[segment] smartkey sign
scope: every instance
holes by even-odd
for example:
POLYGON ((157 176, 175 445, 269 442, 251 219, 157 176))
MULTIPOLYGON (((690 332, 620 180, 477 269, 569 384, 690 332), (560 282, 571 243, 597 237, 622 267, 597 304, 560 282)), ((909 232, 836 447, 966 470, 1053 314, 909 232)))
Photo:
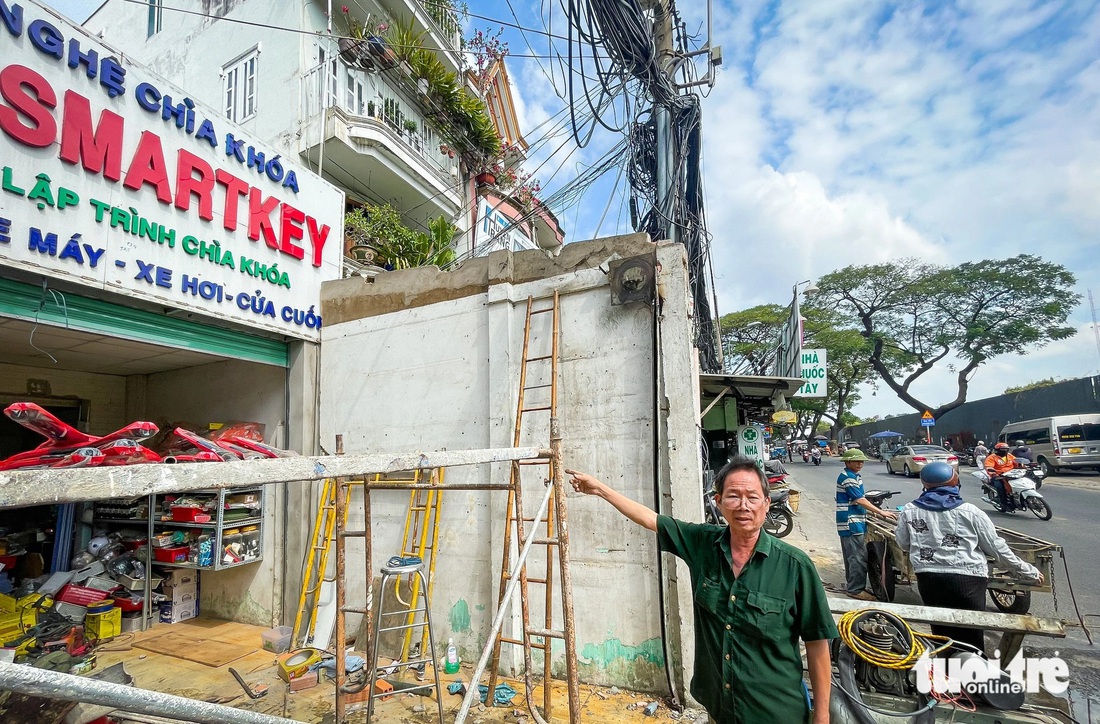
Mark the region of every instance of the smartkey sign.
POLYGON ((320 339, 320 284, 340 276, 344 193, 253 138, 248 133, 163 80, 45 8, 0 0, 0 264, 211 316, 308 340, 320 339))

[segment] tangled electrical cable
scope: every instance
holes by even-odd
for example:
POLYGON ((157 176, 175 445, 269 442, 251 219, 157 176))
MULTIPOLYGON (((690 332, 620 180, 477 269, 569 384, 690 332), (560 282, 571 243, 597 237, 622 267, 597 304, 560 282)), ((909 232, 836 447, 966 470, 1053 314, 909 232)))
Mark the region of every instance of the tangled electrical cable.
POLYGON ((861 724, 876 721, 867 715, 867 711, 886 716, 914 719, 919 722, 931 722, 935 720, 933 709, 939 702, 938 698, 931 696, 921 708, 904 714, 877 709, 864 702, 856 684, 855 667, 857 657, 874 666, 897 671, 909 671, 922 656, 935 656, 954 645, 954 641, 946 637, 915 632, 905 620, 889 612, 877 609, 864 609, 844 614, 838 624, 841 644, 837 662, 838 676, 833 681, 833 686, 842 693, 845 701, 851 705, 852 713, 861 724), (874 616, 892 629, 890 649, 878 646, 859 634, 859 624, 874 616))
POLYGON ((905 620, 891 613, 876 608, 846 612, 839 621, 838 626, 841 641, 863 660, 883 668, 898 670, 910 670, 923 655, 934 656, 953 646, 953 640, 947 637, 930 634, 920 634, 914 631, 905 620), (859 635, 856 629, 857 625, 873 615, 879 616, 894 626, 896 633, 894 641, 899 644, 904 653, 899 655, 892 649, 886 650, 874 645, 859 635))

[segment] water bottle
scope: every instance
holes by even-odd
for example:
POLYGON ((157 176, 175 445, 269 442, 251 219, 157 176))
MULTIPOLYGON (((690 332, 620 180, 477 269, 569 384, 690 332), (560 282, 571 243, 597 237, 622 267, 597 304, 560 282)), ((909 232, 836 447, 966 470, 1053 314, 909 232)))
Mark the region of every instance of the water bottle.
POLYGON ((448 674, 453 674, 458 673, 460 666, 456 647, 454 643, 453 638, 449 638, 447 646, 445 659, 444 672, 448 674))

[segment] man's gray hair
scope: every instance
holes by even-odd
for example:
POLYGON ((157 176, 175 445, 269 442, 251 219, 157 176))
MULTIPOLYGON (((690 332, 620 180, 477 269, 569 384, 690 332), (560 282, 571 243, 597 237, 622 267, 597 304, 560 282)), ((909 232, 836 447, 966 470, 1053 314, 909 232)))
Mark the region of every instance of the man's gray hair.
POLYGON ((732 473, 743 471, 752 471, 758 476, 763 494, 767 497, 770 493, 767 477, 761 465, 756 459, 741 455, 737 455, 729 459, 726 465, 721 468, 715 476, 713 493, 720 496, 724 491, 725 482, 732 473))

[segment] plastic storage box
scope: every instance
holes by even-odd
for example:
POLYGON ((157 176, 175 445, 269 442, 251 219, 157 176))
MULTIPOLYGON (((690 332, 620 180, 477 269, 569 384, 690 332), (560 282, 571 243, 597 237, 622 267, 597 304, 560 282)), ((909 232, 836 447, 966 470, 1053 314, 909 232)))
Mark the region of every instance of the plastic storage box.
POLYGON ((154 549, 154 559, 159 562, 172 563, 187 562, 190 547, 186 545, 180 546, 173 546, 154 549))
POLYGON ((291 645, 292 627, 288 626, 280 626, 261 632, 262 647, 264 650, 278 654, 288 651, 291 645))

